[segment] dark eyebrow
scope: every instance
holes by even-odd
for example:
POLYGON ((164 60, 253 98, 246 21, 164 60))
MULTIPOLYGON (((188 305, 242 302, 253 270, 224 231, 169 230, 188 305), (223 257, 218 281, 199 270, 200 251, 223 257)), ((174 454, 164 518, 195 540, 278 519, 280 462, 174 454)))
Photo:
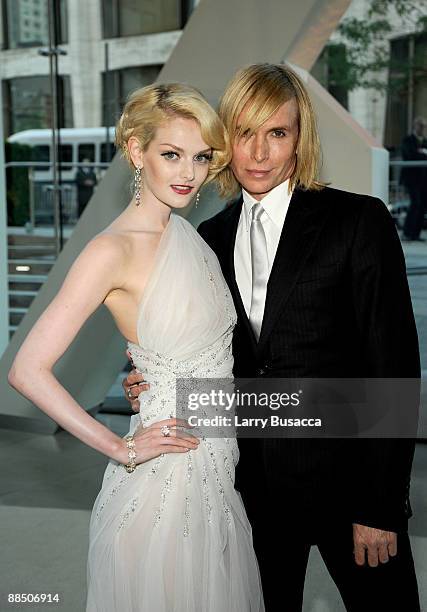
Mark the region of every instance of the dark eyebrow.
MULTIPOLYGON (((160 146, 168 146, 175 149, 180 152, 182 153, 185 151, 179 147, 170 143, 160 143, 160 146)), ((213 149, 210 147, 206 149, 198 152, 199 153, 204 153, 209 152, 213 149)))

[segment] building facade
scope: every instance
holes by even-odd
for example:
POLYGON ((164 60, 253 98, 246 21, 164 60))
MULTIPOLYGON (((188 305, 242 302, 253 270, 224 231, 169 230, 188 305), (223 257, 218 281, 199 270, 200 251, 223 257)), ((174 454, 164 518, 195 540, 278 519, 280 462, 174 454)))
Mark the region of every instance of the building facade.
MULTIPOLYGON (((153 82, 176 44, 197 0, 57 0, 58 21, 57 26, 59 46, 66 54, 59 56, 60 92, 63 103, 61 127, 90 127, 113 124, 129 92, 137 87, 153 82)), ((39 50, 48 44, 48 23, 47 0, 1 0, 1 28, 0 75, 3 91, 5 136, 25 129, 50 127, 51 108, 48 58, 40 55, 39 50)))
MULTIPOLYGON (((61 127, 91 127, 114 124, 129 92, 138 87, 153 82, 172 52, 191 13, 200 0, 69 0, 55 0, 58 12, 57 29, 59 45, 66 54, 59 56, 60 90, 62 104, 61 127)), ((51 108, 48 58, 40 55, 39 50, 48 43, 47 0, 1 0, 1 28, 0 75, 3 91, 5 136, 26 129, 50 126, 51 108)), ((404 134, 410 131, 412 120, 417 115, 427 115, 427 70, 422 74, 409 74, 405 90, 387 94, 380 91, 360 88, 350 91, 336 85, 328 67, 333 56, 346 54, 346 50, 338 34, 334 34, 328 46, 313 69, 313 73, 348 110, 357 121, 392 151, 397 148, 404 134)), ((405 62, 416 54, 424 56, 427 67, 427 34, 416 33, 410 24, 399 19, 390 11, 392 30, 389 37, 390 53, 405 62)), ((366 17, 372 0, 354 0, 344 17, 366 17)))
MULTIPOLYGON (((377 88, 356 88, 350 91, 336 85, 328 63, 328 57, 339 54, 344 61, 347 47, 337 31, 332 35, 330 43, 320 58, 312 71, 318 79, 349 111, 352 116, 395 156, 400 156, 399 147, 403 137, 412 130, 413 119, 420 115, 427 117, 427 32, 419 31, 417 22, 408 14, 408 18, 400 18, 390 3, 386 16, 390 29, 387 39, 392 69, 378 72, 375 76, 381 81, 388 82, 389 87, 387 92, 377 88), (392 78, 394 82, 399 81, 399 87, 393 87, 391 83, 392 78), (414 69, 408 69, 412 64, 414 69)), ((372 0, 353 0, 343 19, 367 19, 372 0)), ((416 4, 421 15, 427 18, 427 3, 423 0, 419 0, 416 4)))

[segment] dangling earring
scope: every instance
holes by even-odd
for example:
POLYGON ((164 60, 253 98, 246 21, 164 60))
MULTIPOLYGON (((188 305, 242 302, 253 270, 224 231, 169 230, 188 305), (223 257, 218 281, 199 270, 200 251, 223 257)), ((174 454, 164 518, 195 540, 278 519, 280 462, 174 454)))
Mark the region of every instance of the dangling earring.
POLYGON ((200 198, 200 192, 198 192, 196 196, 195 203, 195 208, 199 207, 198 206, 198 205, 200 198))
POLYGON ((137 165, 136 168, 134 178, 134 186, 135 196, 136 206, 139 206, 141 203, 141 189, 142 185, 141 172, 141 166, 137 165))

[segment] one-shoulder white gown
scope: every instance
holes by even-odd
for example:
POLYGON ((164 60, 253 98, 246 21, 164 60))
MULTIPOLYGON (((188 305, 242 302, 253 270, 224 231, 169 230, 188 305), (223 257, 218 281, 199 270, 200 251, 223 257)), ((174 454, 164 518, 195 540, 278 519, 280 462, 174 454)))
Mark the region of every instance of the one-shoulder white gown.
MULTIPOLYGON (((127 473, 124 467, 114 460, 109 461, 91 514, 87 577, 88 591, 86 612, 260 612, 264 610, 259 570, 252 543, 252 532, 240 495, 234 488, 234 475, 239 453, 236 438, 203 438, 198 448, 185 453, 168 453, 139 465, 133 473, 127 473)), ((130 417, 130 434, 143 422, 144 426, 175 415, 176 377, 232 378, 233 359, 231 345, 236 316, 234 305, 215 254, 186 220, 173 213, 160 239, 154 266, 139 307, 137 324, 138 344, 127 343, 134 362, 152 388, 140 394, 141 412, 130 417)))

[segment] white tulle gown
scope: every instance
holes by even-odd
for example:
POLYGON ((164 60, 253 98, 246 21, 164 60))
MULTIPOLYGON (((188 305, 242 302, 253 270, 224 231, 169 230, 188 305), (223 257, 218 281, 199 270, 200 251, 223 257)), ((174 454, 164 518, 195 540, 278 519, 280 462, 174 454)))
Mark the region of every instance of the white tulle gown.
MULTIPOLYGON (((258 565, 252 545, 252 533, 240 495, 234 488, 234 472, 238 459, 238 448, 235 438, 207 438, 201 440, 199 447, 186 453, 168 453, 139 465, 133 473, 128 474, 122 465, 111 459, 105 471, 101 489, 95 501, 90 521, 90 536, 87 569, 88 592, 86 612, 259 612, 264 610, 258 565)), ((216 256, 187 220, 172 214, 161 238, 154 265, 140 305, 137 326, 139 344, 127 343, 135 364, 152 387, 140 395, 141 412, 130 417, 130 434, 141 424, 146 425, 175 415, 175 382, 177 377, 231 378, 233 362, 231 344, 236 312, 216 256)))

